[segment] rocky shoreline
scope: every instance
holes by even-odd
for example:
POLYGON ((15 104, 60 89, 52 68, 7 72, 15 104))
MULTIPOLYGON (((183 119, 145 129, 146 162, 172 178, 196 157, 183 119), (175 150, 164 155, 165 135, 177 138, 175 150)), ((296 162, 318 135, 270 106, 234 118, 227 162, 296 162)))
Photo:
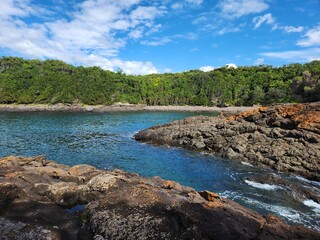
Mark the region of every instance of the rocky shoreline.
POLYGON ((315 103, 299 104, 290 104, 267 107, 262 107, 231 116, 209 117, 200 116, 192 117, 159 126, 152 127, 142 131, 135 135, 135 140, 157 144, 162 144, 181 147, 201 151, 205 151, 221 157, 249 162, 254 164, 271 167, 279 171, 290 172, 304 177, 310 180, 320 181, 320 102, 315 103))
POLYGON ((149 106, 145 105, 125 104, 120 103, 109 106, 101 105, 92 105, 70 104, 55 104, 51 105, 41 104, 0 104, 0 112, 94 112, 98 113, 119 112, 126 112, 149 111, 170 111, 193 112, 230 112, 235 113, 247 110, 253 109, 256 107, 222 107, 224 108, 216 107, 194 106, 149 106))
POLYGON ((214 193, 207 191, 198 192, 191 188, 182 186, 176 182, 165 180, 158 177, 150 178, 144 178, 132 173, 127 173, 120 170, 108 171, 100 170, 88 165, 79 165, 71 167, 47 160, 42 156, 37 157, 8 157, 0 160, 0 239, 4 240, 9 239, 93 239, 97 240, 108 239, 319 239, 320 233, 304 227, 287 225, 275 216, 263 216, 232 201, 223 198, 214 193))

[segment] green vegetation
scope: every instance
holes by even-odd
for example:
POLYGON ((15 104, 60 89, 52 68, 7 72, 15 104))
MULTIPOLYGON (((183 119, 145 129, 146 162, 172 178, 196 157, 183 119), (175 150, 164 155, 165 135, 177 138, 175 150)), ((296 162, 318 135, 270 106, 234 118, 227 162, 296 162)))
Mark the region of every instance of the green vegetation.
POLYGON ((0 103, 8 104, 13 103, 27 104, 36 103, 43 103, 47 104, 64 103, 103 104, 108 105, 118 102, 126 102, 136 104, 159 105, 205 105, 209 106, 267 104, 290 102, 320 101, 320 61, 315 61, 305 64, 292 64, 276 68, 264 65, 259 66, 232 68, 223 67, 210 72, 203 72, 199 70, 192 70, 187 72, 179 73, 154 74, 143 76, 124 75, 121 70, 116 73, 103 70, 98 67, 75 67, 58 60, 26 60, 14 57, 1 57, 0 62, 0 103))

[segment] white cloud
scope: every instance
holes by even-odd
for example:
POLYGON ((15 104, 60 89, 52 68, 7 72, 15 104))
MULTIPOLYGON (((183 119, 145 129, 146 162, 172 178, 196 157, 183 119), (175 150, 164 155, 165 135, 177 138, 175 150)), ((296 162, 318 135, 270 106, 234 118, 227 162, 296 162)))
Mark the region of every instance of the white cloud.
POLYGON ((272 26, 272 30, 282 30, 287 33, 295 33, 302 32, 304 29, 304 27, 300 26, 296 27, 292 26, 282 26, 276 22, 275 18, 273 17, 271 13, 267 13, 267 14, 260 16, 254 17, 252 21, 255 24, 254 29, 260 28, 262 24, 267 24, 272 26))
MULTIPOLYGON (((207 66, 203 66, 198 69, 205 72, 207 72, 212 71, 218 68, 222 68, 220 67, 207 66)), ((227 69, 231 68, 235 68, 235 69, 237 68, 236 64, 232 63, 228 63, 230 64, 227 64, 221 67, 229 68, 227 69)))
POLYGON ((275 24, 275 19, 271 16, 273 15, 269 13, 267 14, 266 14, 262 16, 258 16, 253 18, 252 22, 255 24, 254 29, 257 29, 258 28, 264 23, 271 25, 275 24))
POLYGON ((32 14, 37 16, 41 14, 49 13, 50 11, 38 6, 31 6, 30 4, 31 0, 1 0, 0 3, 0 19, 7 19, 12 17, 10 16, 24 17, 29 16, 32 14))
POLYGON ((166 73, 171 73, 172 71, 172 69, 168 68, 163 69, 163 72, 166 73))
POLYGON ((237 68, 236 64, 232 63, 231 63, 224 65, 228 68, 237 68))
POLYGON ((255 60, 254 65, 260 65, 264 63, 264 58, 259 58, 255 60))
POLYGON ((132 11, 131 15, 131 19, 136 20, 152 20, 156 17, 163 14, 164 12, 164 11, 157 8, 153 6, 147 7, 143 6, 139 6, 138 8, 132 11))
POLYGON ((315 60, 320 60, 320 48, 310 48, 306 49, 292 51, 274 52, 269 52, 261 53, 262 56, 278 59, 285 60, 292 62, 307 62, 315 60))
POLYGON ((239 31, 241 31, 240 27, 225 27, 216 32, 217 35, 223 35, 227 33, 241 32, 239 31))
POLYGON ((304 29, 304 27, 300 26, 299 27, 289 26, 284 26, 283 29, 286 33, 298 33, 303 31, 304 29))
POLYGON ((164 44, 168 43, 172 41, 169 37, 166 37, 162 38, 157 38, 151 41, 146 40, 142 41, 141 40, 141 44, 149 46, 155 46, 166 45, 164 44))
POLYGON ((204 72, 207 72, 212 71, 216 68, 212 66, 203 66, 198 69, 204 72))
POLYGON ((222 0, 218 5, 220 9, 223 16, 227 18, 233 19, 234 18, 238 18, 246 15, 259 13, 265 11, 269 7, 265 2, 264 0, 222 0))
POLYGON ((183 8, 183 4, 180 2, 178 2, 173 4, 172 3, 171 8, 175 10, 182 9, 183 8))
POLYGON ((162 27, 162 25, 160 24, 158 24, 149 28, 151 29, 149 30, 144 34, 147 36, 148 36, 154 33, 159 32, 162 27))
POLYGON ((203 23, 208 21, 208 17, 206 16, 200 16, 198 17, 192 21, 192 24, 198 24, 203 23))
POLYGON ((186 0, 187 3, 195 5, 201 5, 203 2, 203 0, 186 0))
POLYGON ((175 40, 176 39, 185 39, 193 41, 191 40, 195 40, 199 37, 194 33, 190 32, 189 33, 181 34, 176 34, 171 36, 167 36, 159 38, 154 38, 151 40, 145 40, 141 41, 141 44, 149 46, 157 46, 164 45, 175 40))
POLYGON ((171 8, 175 10, 180 10, 184 8, 184 7, 188 7, 192 6, 190 7, 198 6, 202 5, 203 1, 204 0, 186 0, 184 1, 176 2, 171 5, 171 8))
POLYGON ((306 11, 304 8, 300 7, 296 7, 294 10, 298 12, 302 13, 306 11))
POLYGON ((189 33, 181 34, 177 34, 172 36, 172 38, 180 38, 190 40, 196 40, 198 37, 198 35, 192 32, 187 32, 189 33))
POLYGON ((128 36, 131 38, 136 39, 138 39, 142 37, 143 35, 144 30, 141 26, 141 28, 138 28, 131 31, 128 36))
POLYGON ((298 41, 297 45, 300 46, 307 47, 316 46, 320 46, 320 25, 318 25, 318 26, 310 30, 304 35, 305 39, 298 41))
POLYGON ((32 24, 24 22, 25 17, 43 17, 51 12, 35 5, 31 0, 0 0, 0 46, 27 57, 44 59, 49 58, 60 59, 69 63, 87 65, 87 66, 96 65, 109 70, 116 69, 120 67, 127 73, 135 74, 152 73, 156 72, 155 67, 149 62, 131 61, 125 61, 118 58, 119 50, 125 46, 129 38, 138 39, 148 32, 158 31, 162 25, 153 24, 155 19, 165 13, 162 7, 150 7, 136 6, 141 0, 120 0, 116 1, 108 0, 87 0, 75 6, 75 10, 68 15, 70 19, 63 18, 46 22, 41 25, 34 23, 32 24), (119 37, 117 33, 121 33, 123 37, 119 37))

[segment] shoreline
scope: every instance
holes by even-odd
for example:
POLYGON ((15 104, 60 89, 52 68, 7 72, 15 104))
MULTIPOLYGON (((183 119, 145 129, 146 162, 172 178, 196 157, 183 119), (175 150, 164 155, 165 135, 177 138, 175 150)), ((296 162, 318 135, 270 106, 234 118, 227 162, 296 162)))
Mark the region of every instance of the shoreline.
POLYGON ((217 118, 202 116, 197 116, 161 125, 154 126, 140 131, 134 136, 136 140, 158 145, 166 145, 211 153, 216 156, 224 158, 244 161, 259 165, 265 165, 282 172, 294 173, 313 181, 320 181, 320 165, 319 167, 320 149, 320 102, 313 103, 293 104, 286 104, 257 108, 253 110, 230 116, 225 115, 217 118))
POLYGON ((256 239, 319 239, 320 232, 315 229, 302 225, 291 225, 273 214, 265 216, 213 192, 205 190, 200 191, 171 180, 166 180, 159 177, 146 178, 134 173, 130 173, 120 170, 102 170, 86 164, 70 166, 47 160, 45 156, 26 157, 10 156, 5 158, 0 158, 1 195, 0 202, 0 230, 2 239, 129 239, 256 239))
POLYGON ((93 112, 97 113, 120 112, 129 112, 148 111, 169 112, 173 111, 182 112, 221 112, 236 113, 251 110, 258 107, 233 106, 229 107, 218 107, 196 106, 149 106, 145 105, 123 104, 117 104, 108 106, 102 105, 91 105, 69 104, 56 104, 52 105, 44 104, 0 104, 0 112, 93 112))

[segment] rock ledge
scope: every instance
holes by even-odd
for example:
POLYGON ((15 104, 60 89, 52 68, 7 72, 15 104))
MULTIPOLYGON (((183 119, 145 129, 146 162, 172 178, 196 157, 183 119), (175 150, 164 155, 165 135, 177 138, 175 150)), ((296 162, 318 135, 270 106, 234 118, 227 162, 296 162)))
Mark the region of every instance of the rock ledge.
POLYGON ((250 162, 254 164, 260 164, 271 167, 277 170, 287 172, 292 172, 312 180, 320 181, 320 102, 315 103, 278 105, 270 107, 262 107, 231 116, 209 117, 200 116, 187 118, 183 120, 175 121, 169 124, 157 126, 141 131, 135 135, 135 140, 158 144, 164 144, 186 148, 195 150, 206 151, 220 157, 250 162))
POLYGON ((319 239, 320 233, 301 226, 290 226, 273 216, 264 217, 255 212, 241 206, 232 201, 222 198, 216 194, 208 191, 198 192, 191 188, 182 186, 176 182, 165 180, 158 177, 150 178, 143 178, 135 174, 124 172, 120 170, 108 171, 99 170, 91 166, 81 165, 70 167, 47 160, 44 156, 26 158, 11 156, 0 160, 0 239, 52 239, 56 240, 65 239, 199 239, 319 239))

